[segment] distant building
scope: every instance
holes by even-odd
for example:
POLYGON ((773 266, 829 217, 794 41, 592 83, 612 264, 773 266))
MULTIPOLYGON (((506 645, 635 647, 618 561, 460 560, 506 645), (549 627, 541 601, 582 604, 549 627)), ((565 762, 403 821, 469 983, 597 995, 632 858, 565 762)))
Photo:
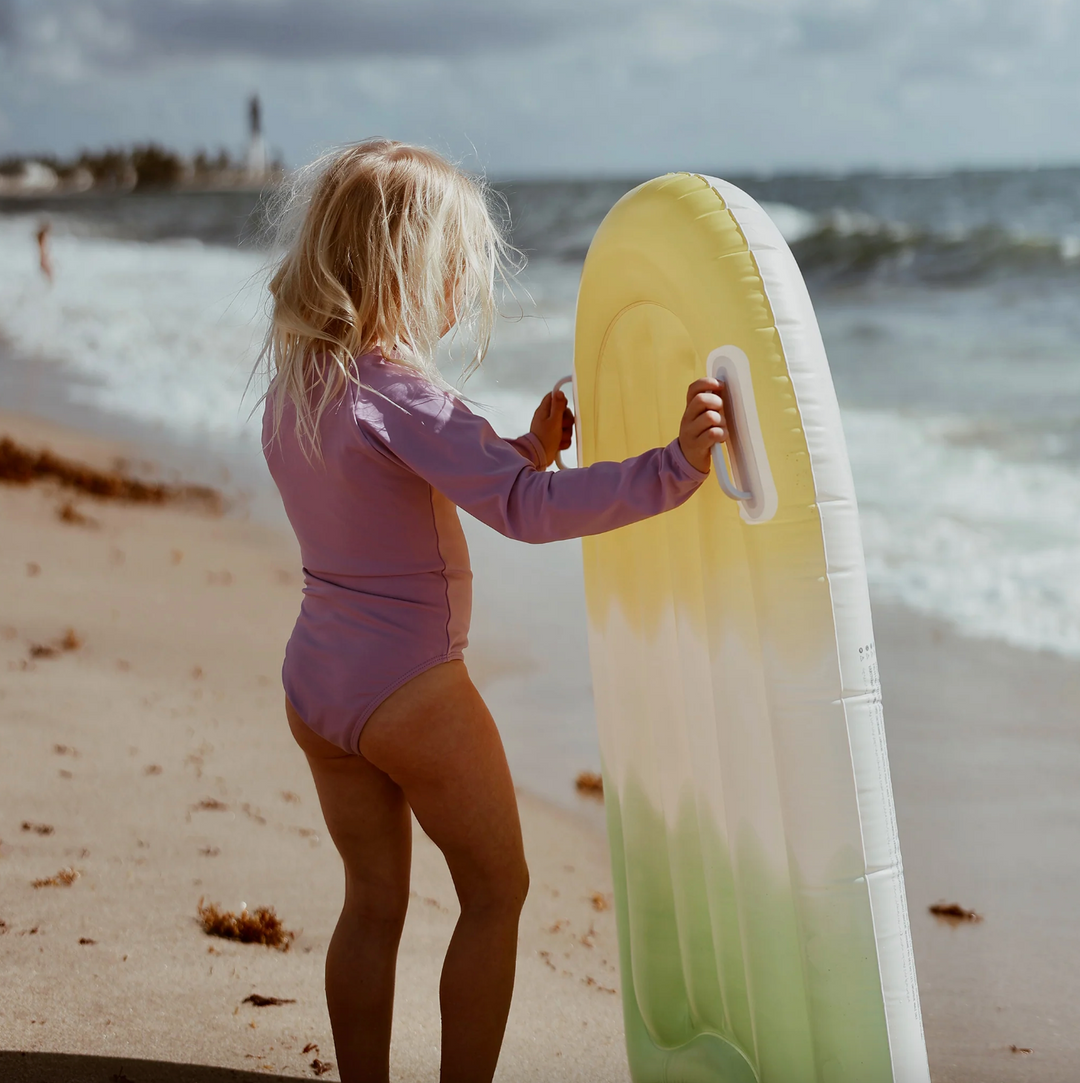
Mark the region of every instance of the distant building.
POLYGON ((59 178, 55 170, 48 165, 34 160, 28 160, 21 163, 17 172, 12 175, 0 177, 0 194, 33 195, 45 195, 57 189, 59 185, 59 178))
POLYGON ((262 133, 261 106, 259 98, 256 93, 249 100, 248 106, 249 128, 249 139, 246 157, 246 173, 251 180, 262 181, 269 175, 269 165, 266 147, 262 133))

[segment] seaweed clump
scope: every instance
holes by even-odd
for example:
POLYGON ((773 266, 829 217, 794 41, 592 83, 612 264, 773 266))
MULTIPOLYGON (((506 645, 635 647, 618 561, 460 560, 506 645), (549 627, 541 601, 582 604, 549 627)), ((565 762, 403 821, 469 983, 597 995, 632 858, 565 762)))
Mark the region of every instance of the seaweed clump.
POLYGON ((977 923, 983 920, 983 916, 973 910, 964 907, 954 902, 940 901, 928 907, 929 912, 938 918, 950 924, 971 923, 977 923))
POLYGON ((583 771, 576 778, 575 785, 578 792, 591 797, 603 799, 603 780, 600 774, 588 771, 583 771))
POLYGON ((161 504, 180 502, 199 503, 218 513, 224 508, 220 493, 210 487, 189 485, 175 485, 147 482, 118 471, 103 471, 79 462, 60 457, 48 450, 34 451, 8 437, 1 437, 0 442, 0 482, 27 485, 38 481, 53 480, 63 486, 95 497, 132 503, 161 504))
POLYGON ((296 934, 285 928, 272 907, 258 907, 251 913, 245 908, 239 914, 223 910, 213 903, 204 905, 201 898, 198 905, 198 917, 205 934, 247 943, 257 943, 283 951, 287 951, 296 934))
POLYGON ((83 640, 74 629, 68 628, 63 637, 56 640, 51 644, 44 644, 32 643, 29 648, 30 659, 39 659, 56 657, 62 652, 77 651, 83 644, 83 640))
POLYGON ((52 877, 43 878, 32 881, 33 888, 54 887, 69 887, 79 878, 80 874, 76 869, 70 867, 61 870, 52 877))

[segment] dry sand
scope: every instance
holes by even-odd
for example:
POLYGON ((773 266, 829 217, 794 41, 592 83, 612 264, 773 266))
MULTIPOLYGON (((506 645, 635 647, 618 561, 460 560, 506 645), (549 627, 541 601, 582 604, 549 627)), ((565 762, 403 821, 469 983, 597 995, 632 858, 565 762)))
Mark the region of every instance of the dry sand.
MULTIPOLYGON (((77 526, 58 519, 55 490, 0 488, 0 1081, 28 1082, 235 1083, 247 1079, 313 1077, 312 1060, 334 1061, 321 987, 322 957, 338 911, 343 878, 324 831, 306 767, 283 722, 277 667, 300 595, 293 540, 251 523, 172 510, 75 502, 95 523, 77 526), (270 904, 297 936, 289 952, 207 938, 195 921, 200 897, 232 909, 270 904), (82 645, 35 659, 31 649, 60 643, 70 627, 82 645), (71 886, 31 886, 69 867, 80 874, 71 886), (252 993, 297 1001, 258 1009, 243 1000, 252 993)), ((928 1044, 935 1083, 1070 1082, 1080 1077, 1080 908, 1076 906, 1080 844, 1080 743, 1075 732, 1080 670, 1074 663, 965 639, 903 610, 880 608, 876 615, 892 759, 928 1044), (930 916, 925 907, 940 898, 974 907, 986 920, 951 928, 930 916)), ((605 842, 587 818, 520 795, 533 887, 523 920, 518 985, 499 1077, 503 1081, 625 1080, 614 927, 610 891, 605 842)), ((437 1079, 437 968, 455 917, 452 886, 435 848, 417 830, 413 901, 402 947, 394 1051, 395 1079, 437 1079)), ((123 448, 26 419, 0 418, 0 431, 104 466, 123 448)), ((480 658, 473 668, 499 672, 498 660, 480 658)))
MULTIPOLYGON (((292 540, 248 523, 172 510, 75 501, 95 525, 71 525, 56 517, 61 497, 50 488, 0 488, 0 922, 0 1050, 0 1076, 0 1080, 214 1081, 238 1078, 201 1067, 180 1071, 159 1061, 256 1071, 259 1077, 313 1077, 312 1059, 335 1060, 320 980, 324 954, 340 905, 343 875, 324 830, 307 768, 284 723, 277 669, 299 600, 298 558, 292 540), (200 897, 232 909, 270 905, 297 936, 288 952, 208 938, 195 921, 200 897), (60 642, 70 627, 82 642, 79 648, 33 659, 32 648, 60 642), (80 874, 71 886, 31 886, 69 867, 80 874), (242 1001, 252 993, 297 1001, 258 1009, 242 1001), (49 826, 48 834, 22 829, 23 822, 49 826)), ((610 879, 603 838, 573 815, 522 794, 522 816, 533 886, 523 919, 518 984, 499 1077, 504 1080, 625 1080, 610 879)), ((439 963, 456 916, 453 888, 437 850, 417 829, 412 902, 401 951, 394 1051, 396 1078, 412 1081, 437 1079, 439 963)), ((103 465, 121 448, 8 417, 0 430, 103 465)))

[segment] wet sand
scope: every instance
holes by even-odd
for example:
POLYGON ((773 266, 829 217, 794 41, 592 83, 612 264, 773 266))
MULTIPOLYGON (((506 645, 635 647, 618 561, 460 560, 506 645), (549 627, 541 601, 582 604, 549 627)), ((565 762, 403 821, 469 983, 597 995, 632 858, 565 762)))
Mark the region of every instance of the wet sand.
MULTIPOLYGON (((56 517, 63 498, 47 487, 0 487, 0 1080, 218 1083, 314 1076, 312 1060, 334 1061, 321 987, 322 959, 340 903, 342 881, 305 766, 283 723, 277 670, 300 596, 297 557, 291 537, 239 518, 75 500, 76 508, 95 522, 79 525, 56 517), (208 938, 195 921, 199 898, 233 909, 270 905, 297 936, 288 952, 208 938), (69 886, 31 886, 68 868, 80 874, 69 886), (259 1008, 243 1001, 252 993, 296 1002, 259 1008)), ((1080 669, 1076 663, 964 638, 905 610, 878 606, 876 620, 888 729, 928 1045, 935 1083, 1072 1082, 1080 1059, 1080 914, 1075 856, 1080 850, 1080 744, 1075 735, 1080 669), (939 898, 976 909, 985 920, 950 927, 926 911, 939 898)), ((605 844, 592 806, 563 809, 522 792, 522 813, 534 883, 523 921, 518 983, 500 1080, 625 1080, 614 927, 605 844)), ((396 1079, 437 1079, 437 967, 455 917, 452 887, 437 851, 417 830, 414 892, 401 955, 394 1054, 396 1079)), ((0 418, 0 431, 103 466, 125 448, 27 419, 0 418)), ((472 664, 480 683, 515 680, 514 669, 480 638, 472 664)))
POLYGON ((1080 1075, 1080 666, 1075 661, 954 635, 943 626, 900 608, 875 607, 875 629, 883 684, 888 738, 926 1034, 934 1083, 996 1083, 1004 1080, 1073 1083, 1080 1075), (951 925, 928 914, 927 906, 943 899, 978 911, 984 921, 951 925))

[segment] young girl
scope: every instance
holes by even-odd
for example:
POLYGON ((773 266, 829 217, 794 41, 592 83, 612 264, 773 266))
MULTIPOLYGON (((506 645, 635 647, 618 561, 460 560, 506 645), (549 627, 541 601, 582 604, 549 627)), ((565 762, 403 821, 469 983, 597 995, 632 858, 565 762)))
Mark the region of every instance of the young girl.
POLYGON ((411 813, 443 853, 454 881, 461 911, 441 972, 442 1083, 487 1083, 495 1072, 514 981, 518 918, 529 886, 514 790, 497 729, 462 661, 470 621, 471 574, 458 506, 509 537, 532 542, 578 537, 619 527, 679 506, 708 475, 711 448, 724 439, 722 401, 715 380, 692 383, 677 440, 621 463, 604 462, 560 473, 546 472, 557 451, 569 447, 573 418, 562 393, 544 397, 525 436, 504 441, 444 384, 433 361, 437 342, 455 325, 473 330, 478 364, 488 344, 504 247, 478 184, 426 149, 374 139, 328 157, 310 168, 287 251, 271 282, 273 318, 267 349, 273 371, 264 414, 264 453, 300 544, 306 581, 301 611, 286 649, 283 677, 289 726, 309 761, 328 829, 345 865, 345 904, 326 956, 326 993, 341 1076, 344 1083, 387 1083, 396 952, 409 898, 411 813))

